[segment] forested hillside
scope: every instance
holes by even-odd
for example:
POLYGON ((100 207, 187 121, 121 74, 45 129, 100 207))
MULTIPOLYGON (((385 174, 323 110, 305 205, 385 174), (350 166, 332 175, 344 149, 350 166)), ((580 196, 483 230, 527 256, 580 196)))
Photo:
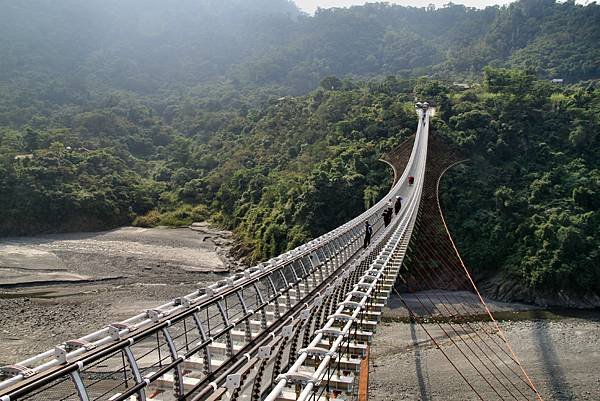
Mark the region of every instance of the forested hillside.
POLYGON ((40 117, 21 130, 5 128, 1 137, 0 194, 1 234, 28 234, 60 230, 79 230, 118 226, 132 222, 139 225, 176 225, 209 218, 237 231, 241 239, 254 250, 254 257, 261 258, 274 255, 334 228, 380 198, 389 189, 391 173, 377 158, 415 131, 416 121, 409 95, 397 90, 408 85, 390 77, 384 84, 339 83, 340 90, 319 90, 305 97, 280 97, 254 109, 238 99, 239 105, 214 110, 205 104, 193 104, 193 98, 183 100, 168 124, 151 109, 127 97, 113 96, 89 110, 68 108, 49 118, 40 117))
POLYGON ((25 97, 33 95, 39 100, 63 103, 85 99, 99 89, 120 89, 146 94, 228 79, 236 89, 277 84, 294 94, 303 94, 317 87, 322 77, 351 75, 370 76, 393 74, 407 76, 428 75, 439 78, 478 78, 482 69, 487 64, 532 68, 539 76, 565 79, 572 82, 581 79, 600 78, 600 7, 595 3, 584 6, 569 2, 558 3, 553 0, 522 0, 507 7, 490 7, 480 10, 452 4, 440 9, 405 7, 380 3, 346 9, 319 10, 314 17, 303 14, 289 0, 89 0, 84 2, 71 0, 24 0, 17 2, 4 0, 0 17, 0 79, 8 84, 11 90, 22 90, 25 97))
POLYGON ((314 17, 302 13, 288 0, 28 0, 6 1, 0 7, 0 235, 22 235, 58 231, 94 230, 127 225, 178 225, 208 219, 235 231, 245 252, 257 260, 271 256, 331 229, 363 210, 389 188, 390 173, 378 158, 415 131, 414 96, 435 100, 439 108, 436 131, 457 143, 471 162, 450 176, 447 204, 453 229, 470 265, 480 271, 503 272, 533 288, 598 290, 598 142, 599 114, 597 80, 600 76, 600 6, 548 0, 522 0, 507 6, 479 10, 451 4, 441 9, 404 7, 384 4, 318 11, 314 17), (550 84, 549 78, 564 78, 566 86, 550 84), (451 82, 472 84, 466 91, 451 82), (495 67, 483 75, 486 64, 495 67))
POLYGON ((574 291, 579 294, 600 293, 600 114, 600 84, 584 83, 564 88, 539 80, 524 71, 487 69, 483 87, 453 93, 448 88, 439 92, 438 98, 444 98, 446 106, 442 120, 436 121, 436 129, 459 144, 470 162, 453 170, 444 181, 444 207, 459 246, 469 265, 483 275, 492 276, 502 271, 504 277, 516 278, 527 287, 542 290, 561 290, 574 291))

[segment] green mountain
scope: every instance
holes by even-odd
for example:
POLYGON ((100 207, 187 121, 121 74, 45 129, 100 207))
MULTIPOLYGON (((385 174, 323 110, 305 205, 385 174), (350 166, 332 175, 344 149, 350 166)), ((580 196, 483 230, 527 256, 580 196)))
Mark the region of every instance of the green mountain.
MULTIPOLYGON (((448 89, 440 94, 446 105, 442 119, 436 122, 436 130, 453 140, 470 160, 462 167, 452 170, 444 182, 444 207, 460 249, 469 266, 476 268, 481 276, 501 275, 502 280, 515 279, 527 288, 553 293, 562 290, 580 295, 600 293, 600 152, 600 84, 583 83, 567 87, 561 87, 519 70, 487 69, 483 86, 456 92, 448 89)), ((534 297, 523 292, 507 297, 531 301, 534 297)))
POLYGON ((598 169, 598 80, 600 73, 600 6, 541 0, 522 0, 510 5, 479 10, 451 4, 441 9, 404 7, 382 4, 319 11, 314 17, 302 13, 287 0, 56 0, 1 1, 0 10, 0 235, 23 235, 44 232, 100 229, 125 225, 185 224, 207 218, 235 231, 245 252, 256 260, 271 256, 329 230, 366 208, 388 188, 389 172, 377 159, 413 132, 416 124, 412 103, 416 96, 437 101, 440 111, 435 130, 461 147, 472 162, 449 177, 446 201, 452 227, 470 265, 485 275, 503 272, 529 288, 598 291, 598 169), (549 78, 563 78, 565 86, 550 84, 549 78), (472 83, 467 91, 451 82, 472 83))
POLYGON ((44 91, 55 101, 69 100, 60 95, 84 92, 99 85, 143 93, 153 93, 159 89, 195 85, 219 79, 229 79, 241 86, 283 85, 296 93, 304 93, 315 88, 323 77, 352 75, 371 76, 394 74, 405 76, 427 75, 440 78, 479 77, 484 65, 526 67, 545 77, 562 78, 572 82, 582 79, 599 78, 600 7, 595 3, 584 6, 570 2, 558 3, 552 0, 522 0, 505 7, 490 7, 480 10, 452 4, 440 9, 415 8, 377 3, 346 9, 321 10, 313 17, 300 13, 292 2, 285 0, 186 0, 182 1, 136 0, 116 1, 24 0, 17 3, 4 0, 0 17, 0 79, 44 91))

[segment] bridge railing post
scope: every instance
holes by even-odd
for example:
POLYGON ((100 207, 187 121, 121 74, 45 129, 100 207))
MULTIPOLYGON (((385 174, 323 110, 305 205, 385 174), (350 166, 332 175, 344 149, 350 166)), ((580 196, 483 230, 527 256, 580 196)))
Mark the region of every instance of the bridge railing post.
POLYGON ((75 371, 71 373, 71 378, 73 382, 75 385, 80 401, 90 401, 85 387, 82 379, 78 370, 75 371))

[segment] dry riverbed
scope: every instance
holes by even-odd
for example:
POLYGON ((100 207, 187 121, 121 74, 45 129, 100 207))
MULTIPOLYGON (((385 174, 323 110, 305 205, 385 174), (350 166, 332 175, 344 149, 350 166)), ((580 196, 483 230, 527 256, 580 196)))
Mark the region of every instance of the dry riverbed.
POLYGON ((0 239, 0 365, 14 363, 69 339, 80 337, 113 322, 122 320, 215 281, 241 266, 227 256, 232 245, 231 233, 214 229, 204 224, 196 224, 190 228, 170 229, 157 228, 151 229, 128 227, 104 232, 51 235, 35 237, 0 239))
MULTIPOLYGON (((80 337, 111 322, 120 321, 212 282, 241 267, 227 257, 232 241, 230 233, 213 229, 205 225, 197 225, 191 228, 163 229, 124 228, 105 232, 66 234, 0 240, 0 365, 14 363, 69 339, 80 337)), ((491 307, 502 320, 500 324, 537 385, 545 401, 600 400, 600 312, 579 315, 557 314, 533 309, 528 305, 491 302, 491 307)), ((420 327, 406 322, 408 316, 398 300, 393 298, 374 339, 370 361, 369 398, 373 401, 409 400, 448 401, 477 400, 472 392, 420 327)), ((449 355, 457 356, 456 348, 433 323, 425 323, 426 327, 449 355)), ((461 303, 476 302, 469 292, 451 295, 458 303, 452 307, 461 308, 461 303)), ((432 301, 440 304, 447 300, 446 294, 433 292, 428 294, 432 301)), ((407 296, 406 300, 418 314, 420 306, 414 297, 407 296)), ((490 389, 481 391, 486 399, 499 399, 490 389)), ((485 383, 470 375, 478 389, 486 389, 485 383)), ((464 361, 458 364, 462 371, 469 368, 464 361)))
MULTIPOLYGON (((584 312, 568 311, 556 312, 537 310, 518 304, 514 305, 511 312, 506 303, 491 303, 493 309, 501 319, 500 324, 515 352, 532 378, 545 401, 600 400, 600 327, 600 312, 584 312)), ((387 310, 384 315, 384 321, 378 328, 371 350, 369 388, 369 400, 374 401, 418 400, 423 401, 462 401, 479 399, 418 324, 393 321, 406 315, 400 306, 392 302, 393 309, 387 310)), ((457 349, 456 343, 470 356, 469 352, 455 334, 448 329, 456 341, 455 345, 447 338, 436 323, 430 322, 424 325, 446 353, 468 377, 485 400, 501 399, 472 369, 457 349)), ((472 325, 479 327, 477 321, 472 325)))

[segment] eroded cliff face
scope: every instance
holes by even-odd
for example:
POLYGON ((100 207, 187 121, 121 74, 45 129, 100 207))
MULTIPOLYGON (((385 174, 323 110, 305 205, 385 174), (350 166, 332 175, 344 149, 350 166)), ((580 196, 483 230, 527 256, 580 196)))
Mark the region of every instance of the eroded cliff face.
POLYGON ((535 305, 543 307, 560 307, 585 309, 600 308, 600 295, 592 293, 577 293, 565 291, 560 291, 556 292, 539 290, 528 288, 515 279, 507 278, 500 273, 490 277, 480 278, 477 282, 480 289, 485 296, 495 300, 506 302, 518 302, 535 305))

